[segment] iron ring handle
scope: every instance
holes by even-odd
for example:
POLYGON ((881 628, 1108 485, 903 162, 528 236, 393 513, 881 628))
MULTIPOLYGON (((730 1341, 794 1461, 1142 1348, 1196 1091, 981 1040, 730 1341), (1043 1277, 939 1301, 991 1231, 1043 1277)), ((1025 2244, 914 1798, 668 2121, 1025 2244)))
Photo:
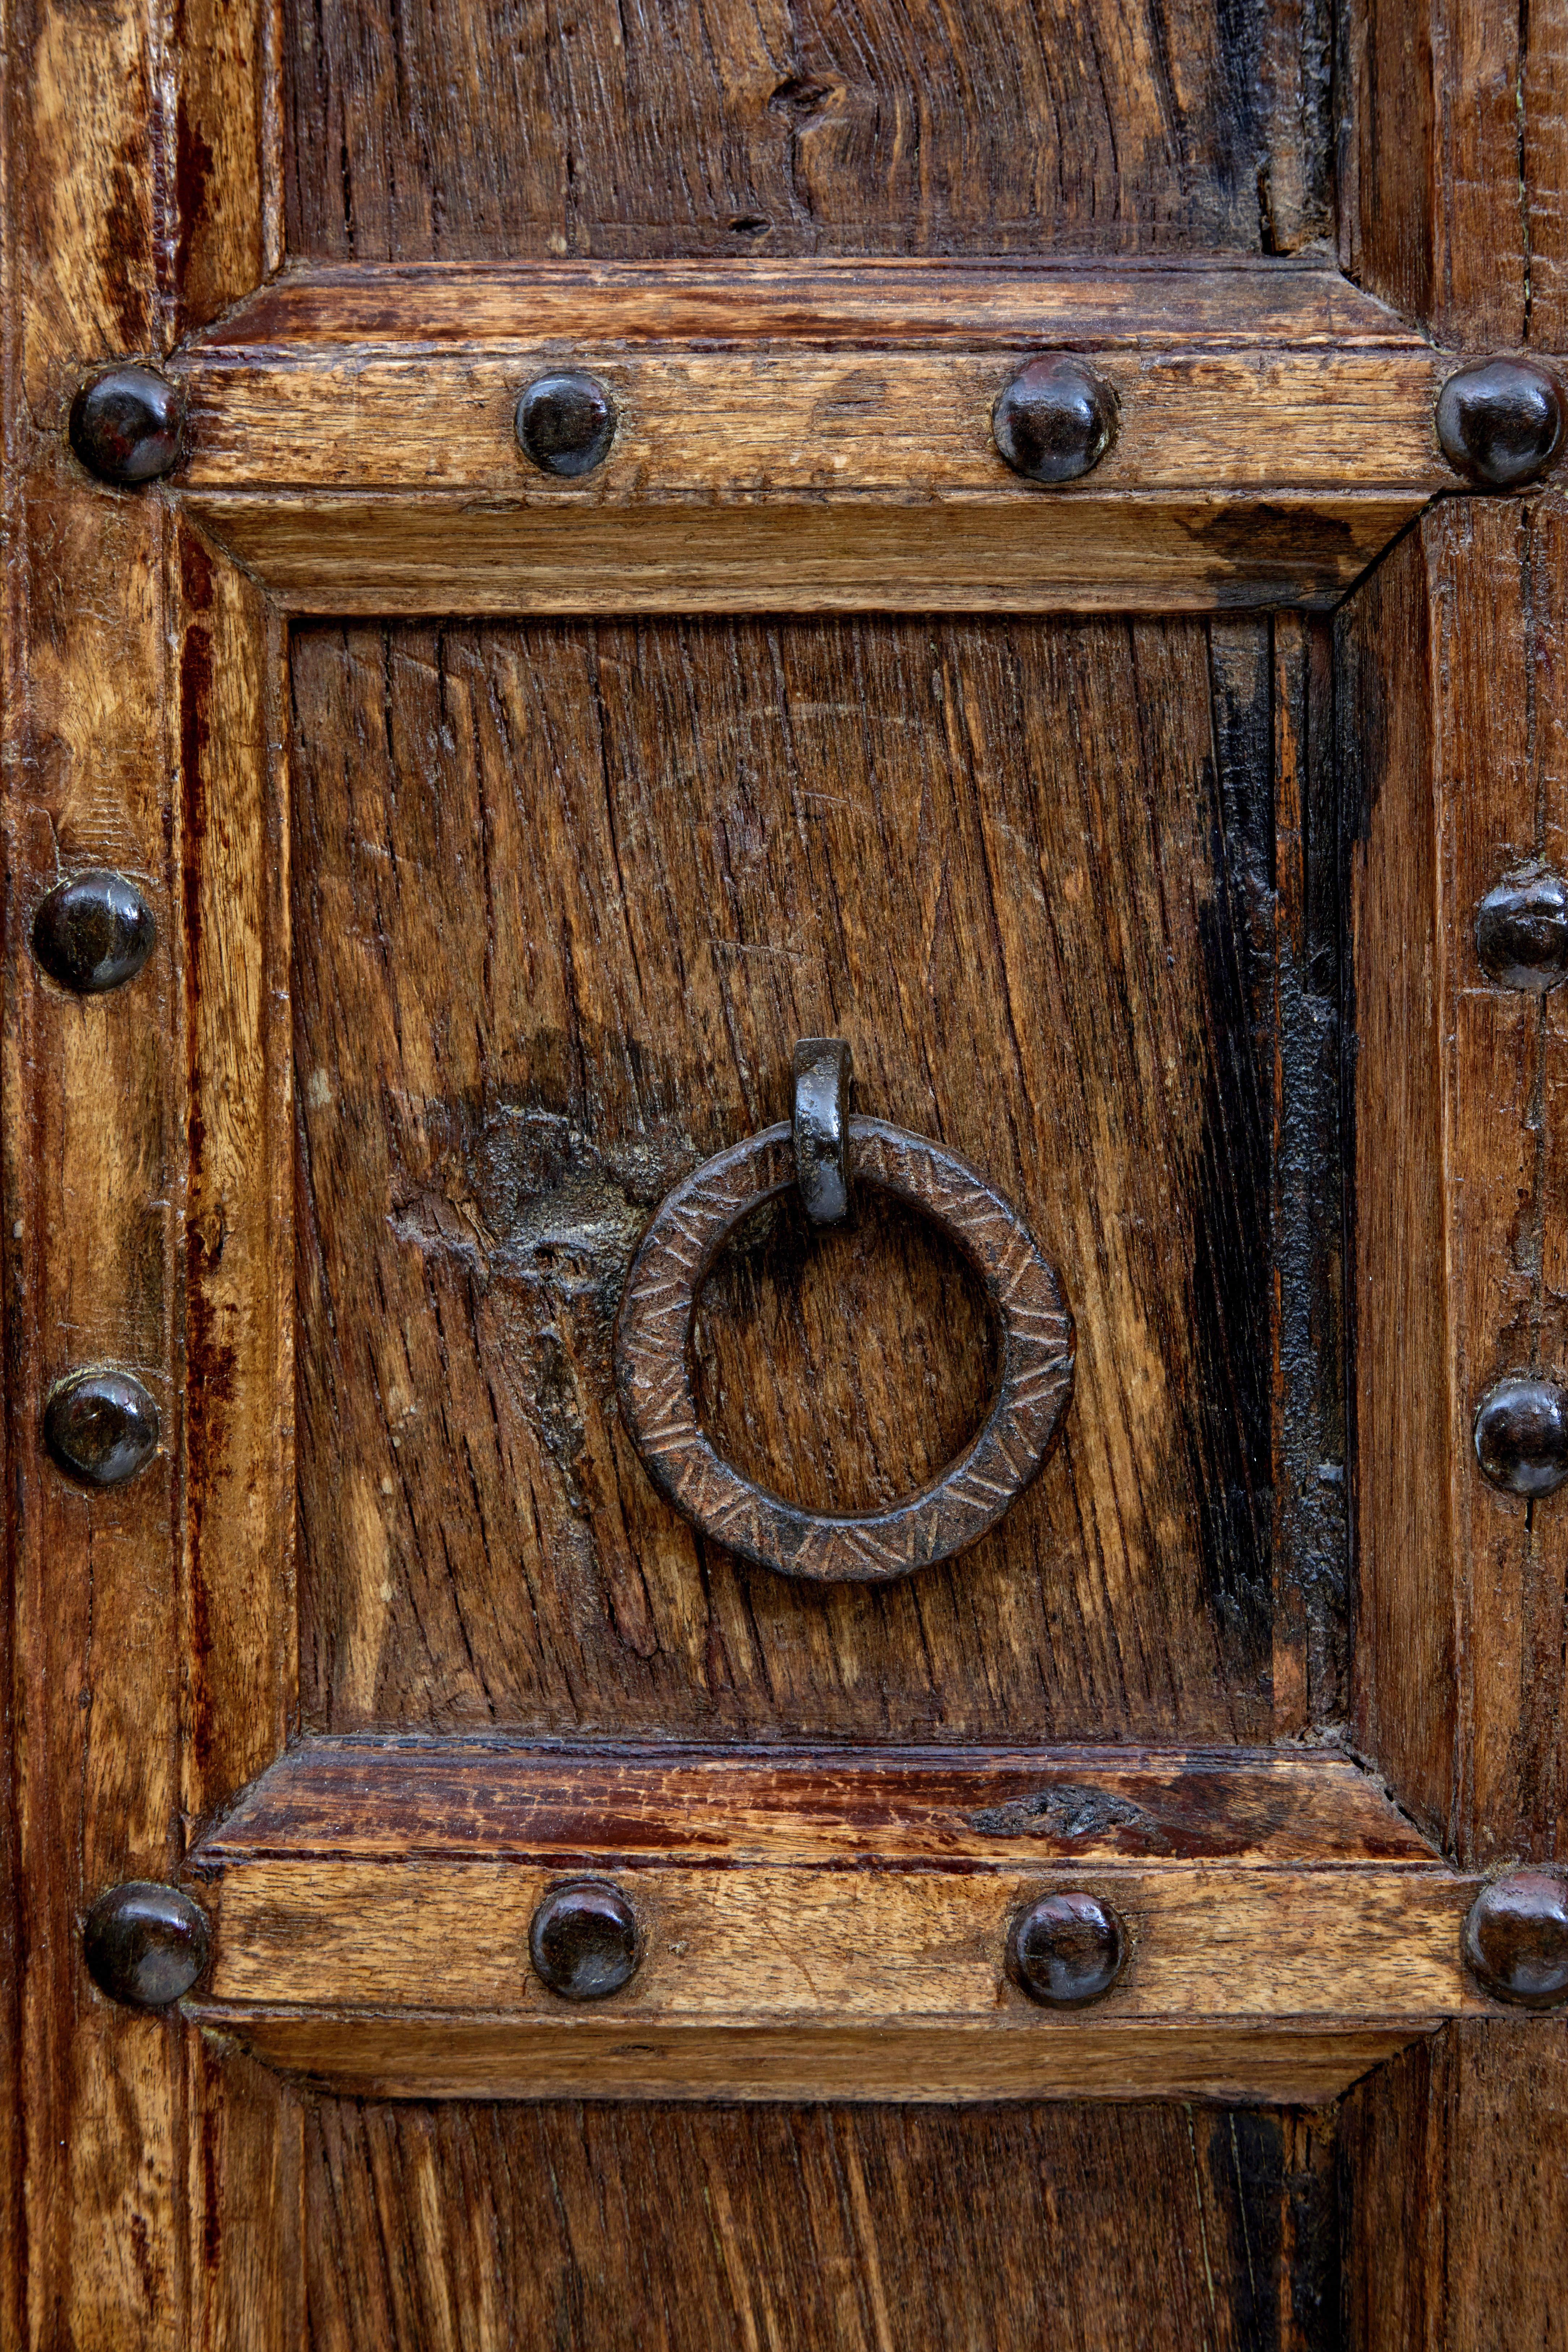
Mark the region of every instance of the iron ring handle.
POLYGON ((886 1191, 931 1219, 975 1268, 1000 1333, 999 1372, 984 1423, 966 1449, 921 1492, 889 1508, 857 1514, 817 1513, 791 1504, 753 1482, 720 1454, 700 1424, 690 1375, 689 1347, 696 1300, 715 1258, 734 1229, 761 1205, 797 1182, 793 1127, 785 1122, 752 1136, 701 1165, 663 1199, 644 1235, 624 1288, 616 1331, 616 1381, 624 1420, 657 1486, 701 1532, 743 1557, 790 1576, 816 1580, 885 1581, 957 1553, 993 1526, 1037 1473, 1056 1435, 1072 1390, 1075 1329, 1058 1276, 1009 1202, 968 1163, 943 1146, 878 1120, 857 1117, 847 1121, 855 1180, 886 1191))

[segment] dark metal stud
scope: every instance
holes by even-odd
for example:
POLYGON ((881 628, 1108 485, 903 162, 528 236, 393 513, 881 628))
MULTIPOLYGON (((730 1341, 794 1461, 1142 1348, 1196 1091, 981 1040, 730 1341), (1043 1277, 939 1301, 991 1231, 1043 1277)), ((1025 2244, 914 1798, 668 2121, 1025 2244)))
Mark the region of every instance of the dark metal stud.
POLYGON ((40 966, 58 985, 82 995, 102 993, 123 985, 140 971, 155 944, 155 925, 152 912, 135 883, 112 871, 91 868, 55 886, 38 905, 32 927, 32 950, 40 966))
POLYGON ((574 1880, 555 1888, 536 1907, 530 1928, 530 1951, 534 1969, 547 1989, 568 2000, 584 2001, 603 1999, 619 1991, 636 1972, 640 1958, 637 1919, 629 1905, 615 1885, 602 1880, 574 1880))
POLYGON ((1009 1975, 1030 1998, 1046 2006, 1077 2008, 1102 1998, 1115 1983, 1126 1963, 1127 1936, 1120 1917, 1109 1905, 1083 1891, 1050 1895, 1037 1901, 1014 1921, 1008 1942, 1007 1961, 1009 1975))
POLYGON ((616 425, 616 411, 607 385, 586 372, 571 371, 540 376, 526 387, 517 404, 514 427, 521 449, 541 470, 562 478, 578 478, 598 467, 609 454, 616 425))
POLYGON ((1568 1881, 1561 1871, 1527 1867, 1495 1881, 1484 1888, 1468 1912, 1463 1933, 1463 1958, 1480 1983, 1495 1999, 1542 2010, 1568 1999, 1568 1881))
POLYGON ((1552 371, 1529 359, 1495 358, 1468 366, 1446 380, 1437 399, 1436 414, 1437 438, 1448 463, 1470 479, 1499 488, 1532 481, 1549 469, 1562 450, 1568 418, 1562 386, 1552 371))
POLYGON ((793 1135, 798 1186, 807 1215, 813 1223, 826 1224, 840 1222, 847 1215, 849 1185, 848 1148, 849 1090, 852 1074, 851 1049, 844 1040, 809 1037, 797 1041, 794 1050, 793 1135))
POLYGON ((1480 963, 1489 978, 1502 986, 1543 994, 1568 978, 1568 886, 1558 874, 1540 868, 1518 874, 1488 891, 1477 913, 1477 942, 1480 963))
POLYGON ((105 1892, 92 1907, 84 1928, 84 1958, 96 1985, 111 1999, 139 2009, 156 2010, 169 2006, 191 1990, 207 1964, 210 1937, 208 1920, 201 1907, 180 1889, 154 1882, 128 1882, 105 1892))
POLYGON ((142 1382, 130 1374, 110 1370, 86 1370, 68 1376, 54 1387, 44 1408, 43 1427, 46 1444, 56 1465, 68 1475, 89 1486, 105 1487, 124 1483, 144 1467, 156 1452, 160 1437, 160 1418, 155 1402, 142 1382))
POLYGON ((1002 391, 993 407, 993 435, 1001 456, 1016 473, 1037 483, 1057 484, 1082 478, 1099 464, 1115 439, 1118 423, 1117 397, 1109 383, 1082 361, 1064 355, 1040 357, 1026 364, 1002 391))
POLYGON ((1474 1425, 1474 1443, 1481 1470, 1493 1486, 1516 1496, 1536 1497, 1552 1494, 1568 1479, 1568 1392, 1552 1381, 1533 1376, 1510 1378, 1497 1383, 1481 1402, 1474 1425))
POLYGON ((89 380, 79 390, 69 413, 68 432, 72 448, 84 465, 103 480, 121 485, 137 484, 167 473, 177 461, 184 405, 179 387, 149 367, 130 365, 110 369, 89 380))

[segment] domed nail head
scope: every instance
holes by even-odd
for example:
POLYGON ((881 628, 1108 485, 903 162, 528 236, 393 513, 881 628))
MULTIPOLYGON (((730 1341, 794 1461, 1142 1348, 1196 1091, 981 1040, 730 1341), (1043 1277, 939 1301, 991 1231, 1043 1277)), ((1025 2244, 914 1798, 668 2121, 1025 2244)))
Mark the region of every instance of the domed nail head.
POLYGON ((993 435, 999 453, 1015 471, 1028 480, 1050 486, 1081 478, 1099 464, 1116 438, 1118 415, 1115 394, 1107 381, 1080 360, 1057 354, 1033 360, 1021 368, 997 397, 992 415, 993 435))
POLYGON ((58 985, 80 995, 103 993, 123 985, 142 970, 155 942, 155 921, 138 887, 127 878, 106 869, 90 869, 60 883, 48 892, 36 910, 31 935, 34 954, 42 970, 58 985))
POLYGON ((608 387, 594 375, 578 370, 541 376, 525 388, 517 404, 514 426, 521 448, 539 469, 559 478, 578 478, 597 468, 608 456, 616 426, 616 413, 608 387))
POLYGON ((159 1883, 132 1881, 109 1890, 94 1904, 84 1928, 84 1957, 92 1979, 108 1997, 129 2006, 148 2011, 166 2008, 191 1990, 206 1966, 210 1940, 208 1921, 199 1906, 179 1889, 159 1883))
POLYGON ((1490 1883, 1477 1898, 1466 1920, 1463 1934, 1464 1959, 1483 1988, 1496 1999, 1536 2010, 1552 2007, 1568 1999, 1568 1883, 1561 1871, 1523 1868, 1490 1883))
POLYGON ((1436 406, 1437 441, 1449 463, 1468 479, 1504 489, 1536 479, 1552 467, 1562 451, 1568 417, 1562 386, 1553 373, 1531 360, 1497 357, 1460 370, 1444 383, 1436 406))
POLYGON ((1043 2006, 1077 2009, 1100 1999, 1113 1987, 1125 1964, 1128 1938, 1116 1911, 1095 1895, 1077 1891, 1044 1896, 1024 1911, 1013 1924, 1008 1944, 1008 1970, 1020 1989, 1043 2006))
POLYGON ((183 402, 179 387, 153 370, 130 364, 108 370, 83 383, 73 401, 68 426, 71 446, 84 466, 100 478, 117 486, 132 486, 167 473, 178 459, 183 402))
POLYGON ((588 1880, 570 1882, 549 1892, 535 1910, 530 1929, 530 1951, 534 1970, 549 1990, 571 2001, 602 2000, 622 1990, 639 1966, 639 1942, 635 1914, 616 1886, 607 1882, 588 1880))
POLYGON ((1544 994, 1568 978, 1568 886, 1558 874, 1543 870, 1517 876, 1496 886, 1482 898, 1477 918, 1477 948, 1482 968, 1495 983, 1516 990, 1544 994))
POLYGON ((1483 1399, 1475 1421, 1474 1440, 1479 1464, 1489 1481, 1501 1490, 1525 1498, 1551 1496, 1568 1477, 1568 1393, 1552 1381, 1529 1375, 1499 1381, 1483 1399))
POLYGON ((146 1465, 157 1450, 161 1432, 157 1406, 146 1388, 130 1373, 90 1369, 67 1377, 54 1387, 44 1408, 43 1431, 46 1445, 57 1466, 74 1480, 98 1488, 124 1484, 146 1465))

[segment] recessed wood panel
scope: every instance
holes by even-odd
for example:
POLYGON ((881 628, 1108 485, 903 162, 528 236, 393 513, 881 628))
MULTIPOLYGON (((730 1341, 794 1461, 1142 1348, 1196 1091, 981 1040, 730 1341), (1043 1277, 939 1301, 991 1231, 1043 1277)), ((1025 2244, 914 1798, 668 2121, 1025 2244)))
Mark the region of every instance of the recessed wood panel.
POLYGON ((1064 0, 858 0, 847 8, 826 0, 647 0, 542 8, 510 0, 344 0, 329 10, 290 0, 284 12, 288 241, 295 251, 356 261, 717 254, 1036 252, 1058 243, 1091 252, 1215 248, 1289 252, 1325 229, 1330 152, 1330 12, 1313 0, 1100 0, 1089 10, 1064 0))
MULTIPOLYGON (((1269 661, 1266 626, 897 623, 300 629, 293 643, 303 1698, 308 1722, 735 1735, 1256 1738, 1269 1726, 1273 1594, 1269 661), (1061 1270, 1079 1326, 1079 1382, 1063 1444, 997 1531, 960 1559, 881 1590, 805 1590, 700 1542, 651 1487, 613 1409, 609 1336, 626 1264, 653 1203, 679 1174, 784 1111, 794 1038, 841 1033, 853 1044, 860 1108, 956 1146, 1005 1190, 1061 1270)), ((720 1263, 698 1334, 707 1410, 749 1467, 810 1498, 867 1507, 929 1477, 984 1399, 984 1333, 963 1275, 913 1219, 870 1213, 821 1253, 780 1216, 720 1263)))
POLYGON ((1018 2352, 1060 2344, 1080 2352, 1247 2352, 1262 2346, 1327 2348, 1338 2311, 1332 2142, 1315 2117, 1161 2106, 936 2111, 382 2105, 322 2101, 307 2111, 309 2340, 328 2352, 374 2343, 398 2352, 437 2345, 595 2347, 598 2352, 889 2352, 914 2345, 1018 2352))

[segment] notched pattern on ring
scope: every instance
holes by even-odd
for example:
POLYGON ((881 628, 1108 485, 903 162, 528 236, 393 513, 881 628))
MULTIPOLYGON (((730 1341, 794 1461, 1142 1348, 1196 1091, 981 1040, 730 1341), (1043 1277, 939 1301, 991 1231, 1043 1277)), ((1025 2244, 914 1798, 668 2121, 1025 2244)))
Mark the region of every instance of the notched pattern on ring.
POLYGON ((623 1294, 616 1335, 616 1378, 623 1414, 649 1473, 670 1501, 710 1538, 748 1559, 792 1576, 820 1580, 885 1580, 952 1556, 984 1534, 1036 1475, 1057 1433, 1073 1383, 1074 1331, 1058 1277, 1009 1204, 956 1153, 881 1121, 856 1118, 848 1123, 857 1180, 889 1192, 934 1220, 973 1262, 1002 1334, 997 1383, 984 1423, 969 1447, 922 1491, 892 1507, 862 1514, 816 1513, 790 1503, 757 1485, 719 1454, 699 1421, 688 1355, 696 1299, 721 1248, 742 1220, 796 1181, 790 1126, 771 1128, 709 1160, 665 1199, 646 1233, 623 1294))

